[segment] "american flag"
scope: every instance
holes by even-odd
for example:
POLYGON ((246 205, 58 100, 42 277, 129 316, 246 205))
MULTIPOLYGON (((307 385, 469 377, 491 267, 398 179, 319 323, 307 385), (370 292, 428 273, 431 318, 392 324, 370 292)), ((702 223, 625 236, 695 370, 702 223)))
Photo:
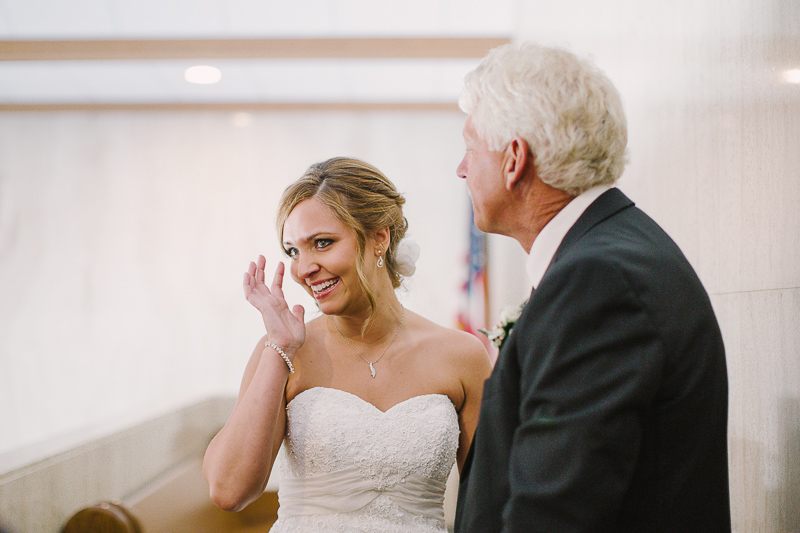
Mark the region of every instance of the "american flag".
POLYGON ((473 212, 470 205, 469 214, 469 248, 466 259, 467 267, 466 281, 463 286, 458 319, 458 328, 476 335, 480 339, 488 346, 488 338, 477 330, 487 328, 488 289, 487 276, 487 249, 486 234, 480 231, 475 225, 473 212))

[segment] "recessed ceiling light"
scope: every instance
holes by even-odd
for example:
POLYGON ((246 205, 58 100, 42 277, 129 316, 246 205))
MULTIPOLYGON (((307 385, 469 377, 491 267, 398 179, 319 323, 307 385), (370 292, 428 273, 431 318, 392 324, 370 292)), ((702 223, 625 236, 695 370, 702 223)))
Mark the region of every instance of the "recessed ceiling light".
POLYGON ((791 69, 783 71, 783 79, 784 83, 796 84, 800 84, 800 69, 791 69))
POLYGON ((187 82, 198 84, 213 84, 219 82, 222 75, 220 70, 211 66, 195 66, 188 68, 185 72, 185 78, 187 82))

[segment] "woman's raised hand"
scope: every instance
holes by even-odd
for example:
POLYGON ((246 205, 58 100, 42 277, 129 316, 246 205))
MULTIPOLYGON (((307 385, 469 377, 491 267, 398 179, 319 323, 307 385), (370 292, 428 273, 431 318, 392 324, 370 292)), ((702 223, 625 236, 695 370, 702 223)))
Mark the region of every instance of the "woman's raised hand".
POLYGON ((243 287, 245 296, 248 302, 260 311, 268 334, 269 340, 280 346, 292 356, 303 344, 305 340, 304 308, 300 305, 296 305, 290 310, 284 296, 282 289, 285 267, 281 261, 277 266, 271 287, 267 287, 265 283, 265 270, 266 258, 261 254, 255 262, 251 262, 247 271, 244 275, 243 287))

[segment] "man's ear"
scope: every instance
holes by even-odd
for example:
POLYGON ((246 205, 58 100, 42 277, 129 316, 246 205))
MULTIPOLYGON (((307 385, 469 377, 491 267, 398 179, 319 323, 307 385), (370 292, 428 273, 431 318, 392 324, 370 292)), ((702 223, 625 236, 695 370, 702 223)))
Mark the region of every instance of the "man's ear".
POLYGON ((504 175, 506 188, 510 191, 520 183, 530 169, 529 168, 533 163, 533 156, 526 141, 520 137, 515 137, 506 147, 504 153, 504 175))

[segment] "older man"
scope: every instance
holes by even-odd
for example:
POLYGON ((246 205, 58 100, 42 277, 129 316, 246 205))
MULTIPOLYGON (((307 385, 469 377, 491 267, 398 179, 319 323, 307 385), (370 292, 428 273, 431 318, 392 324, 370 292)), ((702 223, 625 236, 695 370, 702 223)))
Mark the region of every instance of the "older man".
POLYGON ((486 382, 478 427, 460 486, 456 523, 458 533, 525 532, 694 533, 731 531, 727 462, 727 377, 723 342, 709 298, 694 271, 672 239, 614 186, 626 163, 627 125, 617 91, 599 69, 567 52, 530 43, 495 48, 466 79, 460 103, 467 116, 463 132, 467 152, 457 170, 471 192, 476 224, 482 230, 515 238, 529 255, 526 267, 535 288, 500 353, 492 376, 486 382))

